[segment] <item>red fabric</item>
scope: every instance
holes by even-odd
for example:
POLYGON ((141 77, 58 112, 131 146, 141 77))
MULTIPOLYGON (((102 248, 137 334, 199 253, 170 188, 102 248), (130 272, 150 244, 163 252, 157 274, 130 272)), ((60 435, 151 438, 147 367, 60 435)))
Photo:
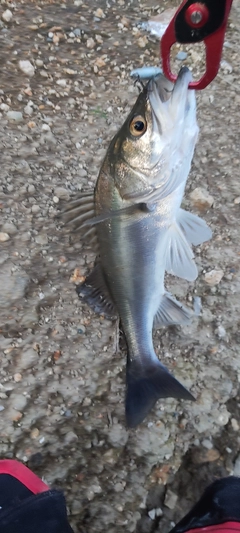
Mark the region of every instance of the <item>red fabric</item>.
POLYGON ((47 491, 49 490, 49 486, 46 484, 37 476, 30 470, 25 466, 19 462, 14 460, 0 460, 0 474, 7 474, 15 478, 19 481, 28 489, 34 494, 36 494, 47 491))
POLYGON ((240 522, 229 521, 224 523, 208 526, 201 528, 190 529, 187 533, 219 533, 217 532, 224 533, 229 533, 236 532, 240 533, 240 522))

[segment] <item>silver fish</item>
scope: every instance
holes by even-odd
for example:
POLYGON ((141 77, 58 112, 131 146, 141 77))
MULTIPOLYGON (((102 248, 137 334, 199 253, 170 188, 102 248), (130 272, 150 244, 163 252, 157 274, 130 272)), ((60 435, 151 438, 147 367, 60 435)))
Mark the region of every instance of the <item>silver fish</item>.
POLYGON ((111 142, 102 165, 94 191, 85 193, 71 203, 65 211, 65 222, 71 222, 75 229, 85 229, 89 235, 94 232, 98 246, 98 256, 96 265, 83 284, 77 287, 78 295, 85 300, 99 313, 105 313, 108 317, 119 316, 127 343, 126 396, 126 419, 128 427, 134 427, 142 421, 159 398, 170 397, 194 400, 193 396, 169 373, 156 356, 153 345, 152 330, 157 327, 188 322, 192 313, 165 291, 164 282, 165 271, 190 281, 194 280, 198 274, 191 246, 199 244, 211 238, 211 232, 205 222, 198 217, 180 208, 186 182, 189 172, 198 132, 194 91, 187 89, 192 76, 186 66, 180 70, 175 86, 161 75, 150 80, 139 95, 134 106, 122 127, 111 142))

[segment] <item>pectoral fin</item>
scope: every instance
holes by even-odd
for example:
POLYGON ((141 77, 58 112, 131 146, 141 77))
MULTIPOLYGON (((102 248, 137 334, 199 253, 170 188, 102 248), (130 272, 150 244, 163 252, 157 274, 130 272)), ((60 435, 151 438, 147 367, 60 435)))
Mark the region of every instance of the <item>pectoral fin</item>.
POLYGON ((179 213, 177 219, 177 223, 178 223, 186 238, 189 243, 196 246, 204 242, 209 240, 212 236, 212 232, 204 220, 197 216, 193 214, 182 209, 179 209, 179 213))
POLYGON ((62 218, 65 224, 70 224, 74 231, 78 231, 85 227, 87 221, 93 218, 95 213, 94 206, 94 191, 90 191, 88 192, 80 193, 77 197, 68 203, 65 209, 62 214, 62 218))
POLYGON ((198 271, 195 263, 193 259, 194 255, 191 248, 188 243, 180 227, 175 223, 169 228, 168 233, 168 243, 166 259, 166 271, 169 273, 186 280, 191 281, 195 280, 198 275, 198 271))
POLYGON ((154 328, 158 328, 158 327, 171 325, 178 324, 187 324, 193 316, 193 313, 183 305, 174 298, 171 294, 166 292, 163 296, 158 310, 155 316, 154 321, 154 328))
POLYGON ((111 319, 115 319, 118 315, 113 301, 107 287, 102 270, 101 265, 98 263, 82 284, 77 286, 76 290, 78 295, 82 300, 86 301, 93 310, 98 314, 103 314, 107 318, 111 319))

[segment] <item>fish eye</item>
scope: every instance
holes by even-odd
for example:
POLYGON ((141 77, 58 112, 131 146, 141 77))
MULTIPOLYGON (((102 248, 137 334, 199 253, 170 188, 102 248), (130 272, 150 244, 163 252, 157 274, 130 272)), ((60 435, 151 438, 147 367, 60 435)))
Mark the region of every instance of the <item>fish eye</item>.
POLYGON ((144 117, 140 115, 134 116, 130 123, 129 127, 130 131, 131 134, 136 137, 140 137, 146 131, 147 127, 147 123, 144 117))

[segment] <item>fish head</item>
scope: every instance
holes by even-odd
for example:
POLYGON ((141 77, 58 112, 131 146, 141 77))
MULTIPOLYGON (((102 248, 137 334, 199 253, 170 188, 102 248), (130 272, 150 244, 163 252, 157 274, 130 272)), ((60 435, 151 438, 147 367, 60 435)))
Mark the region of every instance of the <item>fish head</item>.
POLYGON ((183 67, 179 73, 175 85, 170 82, 162 75, 152 79, 148 85, 148 96, 152 112, 152 135, 158 136, 159 141, 157 150, 154 154, 155 161, 159 158, 160 163, 166 159, 174 164, 175 158, 179 159, 188 158, 191 164, 191 161, 198 134, 198 127, 196 117, 196 104, 195 91, 188 89, 189 84, 192 80, 192 76, 190 71, 187 67, 183 67))
POLYGON ((161 185, 161 179, 165 183, 175 168, 182 167, 181 161, 185 160, 184 171, 181 179, 186 180, 190 167, 198 132, 198 128, 196 120, 196 104, 194 91, 187 88, 192 78, 191 73, 185 66, 180 71, 175 84, 168 80, 161 74, 151 79, 142 89, 135 104, 120 130, 111 142, 108 153, 108 158, 117 188, 120 190, 122 197, 126 197, 133 192, 148 190, 152 187, 161 185))

